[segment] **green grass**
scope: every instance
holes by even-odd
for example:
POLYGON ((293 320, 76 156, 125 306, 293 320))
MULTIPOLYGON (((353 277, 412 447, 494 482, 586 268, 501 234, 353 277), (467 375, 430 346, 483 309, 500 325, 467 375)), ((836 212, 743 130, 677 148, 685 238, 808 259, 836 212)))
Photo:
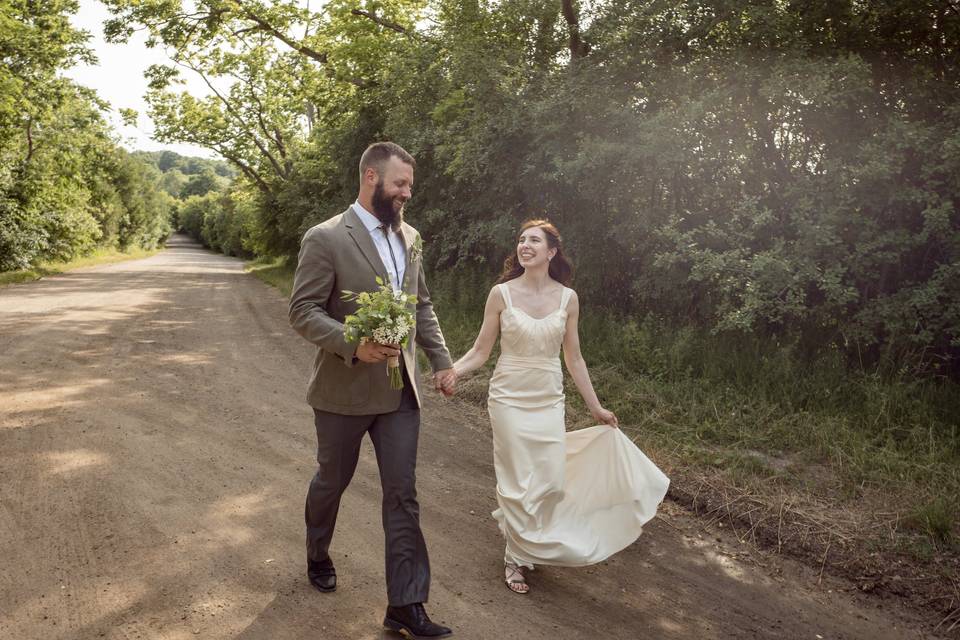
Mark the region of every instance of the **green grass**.
POLYGON ((913 511, 909 513, 905 521, 905 526, 924 534, 936 545, 944 545, 953 543, 952 530, 957 517, 957 502, 946 497, 937 497, 917 506, 913 511))
MULTIPOLYGON (((955 542, 960 494, 960 385, 947 380, 892 377, 850 369, 838 354, 828 354, 813 362, 804 362, 793 345, 742 335, 713 335, 685 327, 665 327, 650 319, 618 318, 584 307, 580 326, 581 342, 595 388, 606 407, 616 412, 626 429, 642 436, 644 443, 672 453, 682 465, 719 469, 735 483, 762 482, 775 478, 798 490, 814 492, 834 503, 855 504, 867 489, 890 498, 889 509, 904 509, 904 525, 940 549, 955 542)), ((478 332, 489 282, 458 274, 433 277, 431 291, 447 344, 455 357, 469 349, 478 332)), ((289 294, 295 265, 279 260, 259 260, 247 266, 253 274, 289 294)), ((590 420, 579 396, 568 379, 567 392, 570 415, 590 420)), ((482 391, 482 385, 466 383, 462 395, 471 397, 482 391)))
POLYGON ((0 273, 0 286, 34 281, 47 276, 54 275, 78 268, 96 266, 143 258, 156 254, 160 249, 150 250, 134 248, 127 251, 121 251, 117 249, 99 249, 88 255, 67 261, 61 261, 45 262, 28 269, 4 272, 0 273))
POLYGON ((960 415, 960 386, 944 380, 889 379, 848 369, 838 358, 825 358, 803 365, 788 346, 733 336, 702 335, 685 330, 673 331, 647 323, 635 324, 614 319, 587 319, 583 325, 585 358, 594 365, 596 388, 626 422, 683 447, 719 447, 740 451, 757 451, 772 460, 785 461, 798 472, 812 464, 829 467, 845 491, 868 485, 890 492, 960 499, 960 434, 956 417, 960 415))
POLYGON ((265 282, 279 289, 285 296, 289 296, 292 290, 293 280, 296 265, 285 258, 261 258, 246 263, 245 270, 265 282))

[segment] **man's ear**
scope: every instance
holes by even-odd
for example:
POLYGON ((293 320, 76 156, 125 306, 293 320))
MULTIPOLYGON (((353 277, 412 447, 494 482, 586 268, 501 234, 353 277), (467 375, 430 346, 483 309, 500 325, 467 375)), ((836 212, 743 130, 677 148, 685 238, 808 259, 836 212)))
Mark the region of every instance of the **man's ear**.
POLYGON ((364 172, 363 178, 365 182, 371 182, 369 183, 375 186, 378 181, 379 177, 378 173, 374 167, 368 167, 364 172))

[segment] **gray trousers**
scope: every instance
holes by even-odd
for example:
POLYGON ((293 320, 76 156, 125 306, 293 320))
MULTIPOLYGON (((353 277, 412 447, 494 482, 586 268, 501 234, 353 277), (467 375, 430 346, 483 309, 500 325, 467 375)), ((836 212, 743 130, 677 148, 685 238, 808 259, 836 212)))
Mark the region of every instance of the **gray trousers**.
POLYGON ((336 414, 314 409, 318 445, 317 452, 318 469, 309 486, 305 510, 307 554, 309 560, 324 563, 329 561, 329 547, 333 535, 342 494, 352 479, 358 460, 361 443, 365 433, 369 433, 375 449, 382 486, 382 520, 385 537, 385 571, 388 599, 390 606, 399 606, 428 601, 430 573, 427 551, 419 523, 419 505, 416 497, 415 474, 420 414, 409 380, 404 372, 405 384, 399 409, 393 413, 355 416, 336 414))

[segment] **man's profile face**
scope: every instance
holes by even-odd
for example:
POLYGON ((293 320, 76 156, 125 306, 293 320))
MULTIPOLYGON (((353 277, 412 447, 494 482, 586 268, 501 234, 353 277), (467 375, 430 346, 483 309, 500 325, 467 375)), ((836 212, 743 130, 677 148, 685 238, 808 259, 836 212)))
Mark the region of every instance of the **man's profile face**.
POLYGON ((402 220, 402 213, 404 205, 411 197, 414 178, 414 171, 412 166, 402 161, 397 156, 392 156, 384 164, 382 174, 378 176, 378 180, 372 197, 373 213, 385 224, 393 225, 398 221, 402 220))

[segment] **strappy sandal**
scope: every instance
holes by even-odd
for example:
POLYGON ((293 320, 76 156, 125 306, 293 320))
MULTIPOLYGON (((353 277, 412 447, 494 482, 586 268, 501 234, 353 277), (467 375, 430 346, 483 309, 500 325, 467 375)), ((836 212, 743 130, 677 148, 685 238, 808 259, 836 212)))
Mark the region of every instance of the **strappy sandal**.
POLYGON ((529 586, 526 582, 522 567, 506 562, 505 567, 509 572, 505 577, 506 586, 513 592, 521 595, 529 593, 529 586))

